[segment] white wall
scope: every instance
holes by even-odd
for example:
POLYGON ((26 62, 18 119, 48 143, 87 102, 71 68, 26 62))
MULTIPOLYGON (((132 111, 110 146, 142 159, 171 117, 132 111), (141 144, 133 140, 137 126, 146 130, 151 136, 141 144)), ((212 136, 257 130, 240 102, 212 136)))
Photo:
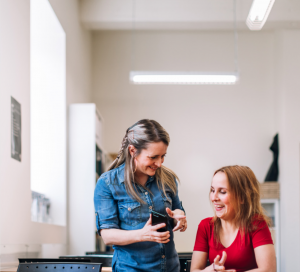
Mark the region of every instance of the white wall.
POLYGON ((57 16, 66 34, 66 46, 67 60, 66 64, 67 74, 66 82, 67 88, 66 100, 68 105, 71 103, 86 103, 91 102, 91 33, 84 28, 80 22, 79 17, 79 7, 78 0, 49 0, 49 1, 57 16))
MULTIPOLYGON (((0 120, 1 127, 0 134, 0 171, 1 175, 0 184, 0 236, 1 254, 16 253, 26 250, 25 243, 35 249, 42 248, 42 257, 53 256, 53 253, 60 254, 66 254, 67 234, 67 228, 63 227, 31 222, 30 213, 31 200, 30 179, 30 0, 16 0, 10 1, 0 0, 0 7, 0 95, 0 107, 1 111, 0 120), (21 103, 22 115, 22 163, 10 158, 10 135, 11 129, 10 106, 10 95, 21 103), (6 244, 6 250, 1 246, 6 244)), ((90 82, 91 36, 89 32, 83 29, 78 19, 78 1, 70 0, 51 1, 50 2, 60 21, 66 34, 67 52, 66 68, 67 104, 78 102, 89 102, 91 98, 90 82)))
POLYGON ((96 143, 95 139, 96 133, 96 108, 95 104, 89 103, 79 104, 72 104, 69 109, 69 144, 70 148, 69 153, 69 178, 69 223, 70 227, 68 232, 69 238, 69 254, 74 255, 83 255, 88 251, 95 251, 96 238, 95 240, 96 224, 93 199, 94 195, 95 181, 95 171, 96 154, 95 149, 96 143))
MULTIPOLYGON (((49 1, 57 16, 66 34, 66 52, 67 56, 66 65, 66 92, 67 112, 68 114, 68 106, 72 103, 87 103, 92 101, 91 82, 91 33, 84 28, 80 22, 79 17, 79 4, 78 0, 49 0, 49 1)), ((68 217, 67 219, 68 231, 67 244, 69 244, 69 230, 72 226, 68 224, 68 217)), ((67 185, 67 193, 69 190, 68 183, 67 185)), ((67 124, 69 123, 67 113, 67 124)), ((67 172, 68 180, 70 175, 67 172)), ((68 165, 69 158, 68 157, 67 163, 68 165)), ((68 249, 68 255, 69 253, 69 247, 68 249)))
MULTIPOLYGON (((51 201, 50 215, 48 220, 43 219, 43 222, 66 226, 66 218, 67 214, 66 207, 66 171, 66 146, 67 142, 66 133, 66 64, 66 35, 48 0, 31 0, 30 21, 30 36, 31 86, 31 98, 30 102, 31 116, 31 190, 43 194, 51 201)), ((32 217, 34 221, 40 222, 42 218, 36 218, 32 217)))
POLYGON ((170 134, 171 140, 165 164, 175 171, 182 180, 179 193, 187 213, 189 227, 186 233, 176 234, 176 246, 179 251, 192 251, 197 227, 201 219, 213 215, 208 199, 209 187, 214 170, 224 165, 237 164, 247 165, 252 168, 259 180, 263 181, 272 160, 272 153, 268 150, 275 132, 274 117, 273 79, 274 53, 273 47, 274 35, 268 32, 260 33, 239 33, 239 60, 241 73, 239 84, 234 86, 193 86, 129 85, 129 70, 175 70, 234 71, 233 46, 233 32, 147 32, 137 32, 135 39, 135 55, 131 56, 132 45, 131 32, 98 32, 93 35, 93 88, 95 101, 105 120, 104 143, 109 152, 117 152, 126 129, 139 119, 148 118, 157 120, 170 134))
POLYGON ((272 160, 272 153, 268 150, 274 135, 279 131, 280 149, 281 222, 281 271, 299 271, 299 252, 300 206, 299 199, 300 109, 299 105, 300 95, 299 73, 300 69, 300 30, 286 30, 277 32, 239 32, 239 47, 240 81, 236 86, 191 86, 129 85, 129 70, 185 70, 220 71, 233 69, 233 49, 232 32, 138 32, 132 37, 130 32, 94 32, 93 49, 93 94, 96 103, 106 121, 104 137, 105 145, 109 152, 117 152, 126 129, 136 121, 142 118, 151 118, 160 122, 170 134, 171 142, 165 164, 177 172, 181 180, 180 195, 187 212, 189 228, 185 234, 176 234, 176 246, 179 251, 192 251, 197 226, 200 220, 212 214, 208 199, 209 187, 213 171, 222 166, 232 164, 247 165, 252 168, 259 180, 263 181, 272 160))
MULTIPOLYGON (((30 61, 29 55, 30 49, 30 12, 30 1, 18 1, 0 1, 0 56, 1 60, 0 65, 0 104, 1 111, 0 120, 1 126, 0 171, 1 175, 0 186, 0 213, 1 223, 0 244, 9 246, 13 244, 21 245, 23 244, 32 245, 46 243, 64 243, 66 234, 64 228, 36 223, 31 222, 30 210, 31 206, 30 173, 30 61), (10 113, 10 96, 12 96, 21 104, 22 120, 22 161, 18 162, 10 157, 10 146, 11 142, 10 137, 11 118, 10 113)), ((6 252, 1 246, 1 253, 6 252)))
POLYGON ((299 51, 300 45, 300 30, 286 30, 276 33, 276 72, 275 70, 276 102, 275 106, 276 112, 276 128, 279 132, 280 153, 279 158, 280 172, 279 177, 281 189, 281 255, 282 253, 281 263, 282 271, 300 271, 299 258, 300 248, 299 244, 300 236, 299 232, 300 228, 300 205, 299 198, 300 188, 299 184, 300 178, 299 174, 300 158, 300 109, 299 105, 300 99, 300 85, 299 81, 300 69, 300 55, 299 51))

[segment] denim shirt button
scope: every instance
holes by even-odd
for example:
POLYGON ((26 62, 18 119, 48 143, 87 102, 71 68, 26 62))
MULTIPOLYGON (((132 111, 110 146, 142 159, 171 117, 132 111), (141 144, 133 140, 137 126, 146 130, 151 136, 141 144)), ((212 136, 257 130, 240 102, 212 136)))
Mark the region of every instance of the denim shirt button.
POLYGON ((152 206, 149 206, 149 209, 152 210, 152 206))
POLYGON ((147 193, 149 192, 145 192, 145 195, 149 194, 147 193))
POLYGON ((162 258, 165 258, 165 255, 162 255, 162 258))
POLYGON ((131 211, 131 208, 129 206, 128 211, 131 211))

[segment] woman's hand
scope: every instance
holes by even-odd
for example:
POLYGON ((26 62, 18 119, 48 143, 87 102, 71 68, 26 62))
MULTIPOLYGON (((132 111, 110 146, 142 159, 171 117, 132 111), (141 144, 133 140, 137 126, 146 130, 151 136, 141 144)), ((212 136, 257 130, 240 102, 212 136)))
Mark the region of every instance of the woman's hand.
POLYGON ((166 208, 166 211, 171 218, 175 219, 175 224, 177 225, 173 228, 173 232, 179 230, 180 228, 180 232, 184 232, 187 228, 187 223, 186 216, 184 215, 182 210, 176 210, 172 211, 168 208, 166 208))
POLYGON ((227 253, 224 251, 223 251, 221 260, 220 261, 220 257, 218 254, 217 256, 214 260, 214 262, 211 266, 213 269, 213 271, 232 272, 236 272, 236 270, 232 269, 234 270, 225 270, 225 266, 224 265, 227 258, 227 253))
POLYGON ((170 238, 170 233, 169 231, 163 232, 157 232, 157 230, 161 228, 166 226, 165 222, 154 226, 152 226, 152 214, 150 214, 150 218, 149 219, 145 225, 141 230, 141 241, 148 241, 160 243, 167 243, 170 241, 169 236, 170 238))

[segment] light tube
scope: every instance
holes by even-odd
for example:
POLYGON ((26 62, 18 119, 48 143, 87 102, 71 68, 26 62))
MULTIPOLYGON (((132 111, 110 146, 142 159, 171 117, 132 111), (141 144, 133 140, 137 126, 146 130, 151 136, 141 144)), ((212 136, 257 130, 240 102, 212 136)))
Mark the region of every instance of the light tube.
POLYGON ((261 30, 266 21, 270 12, 275 1, 276 0, 253 0, 253 2, 249 13, 247 18, 246 23, 250 30, 261 30))
POLYGON ((130 81, 135 84, 204 84, 221 85, 234 84, 238 81, 238 77, 236 73, 212 73, 190 72, 172 72, 152 71, 154 72, 146 71, 131 71, 130 74, 130 81))

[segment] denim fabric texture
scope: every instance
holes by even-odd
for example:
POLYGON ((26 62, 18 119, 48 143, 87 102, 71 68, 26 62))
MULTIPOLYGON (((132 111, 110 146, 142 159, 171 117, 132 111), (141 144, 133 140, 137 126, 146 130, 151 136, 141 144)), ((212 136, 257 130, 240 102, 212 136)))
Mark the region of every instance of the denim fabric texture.
MULTIPOLYGON (((167 198, 158 187, 155 177, 149 177, 145 187, 143 187, 137 184, 137 189, 140 193, 141 198, 145 201, 146 204, 142 204, 137 201, 132 199, 126 192, 124 181, 124 172, 125 164, 122 165, 101 175, 96 186, 94 196, 94 201, 96 217, 96 224, 99 234, 101 229, 110 229, 137 230, 143 228, 145 224, 149 219, 151 210, 167 215, 166 210, 166 206, 172 210, 179 209, 184 210, 178 196, 178 192, 174 195, 171 190, 167 188, 166 190, 167 198)), ((173 238, 173 219, 169 217, 167 229, 170 231, 170 242, 164 244, 153 242, 143 242, 135 243, 124 246, 114 245, 114 253, 112 265, 113 271, 118 272, 124 271, 131 272, 144 271, 179 272, 180 268, 179 261, 173 238)))

